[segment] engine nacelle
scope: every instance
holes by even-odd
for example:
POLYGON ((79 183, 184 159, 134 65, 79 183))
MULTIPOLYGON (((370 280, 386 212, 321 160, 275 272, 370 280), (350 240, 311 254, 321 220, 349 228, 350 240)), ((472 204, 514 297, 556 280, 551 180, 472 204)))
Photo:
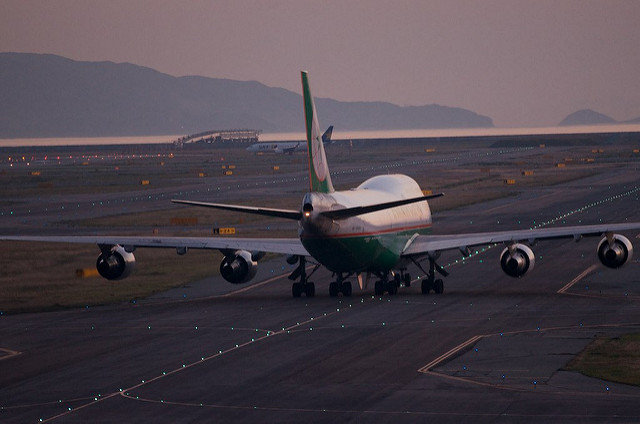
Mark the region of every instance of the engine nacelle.
POLYGON ((534 268, 535 261, 535 257, 533 252, 529 246, 518 243, 504 249, 500 257, 500 263, 503 271, 508 275, 512 277, 517 278, 524 276, 526 273, 534 268))
POLYGON ((239 250, 230 255, 224 257, 220 265, 220 273, 225 280, 233 284, 240 284, 248 282, 256 275, 258 263, 253 257, 252 253, 244 250, 239 250))
POLYGON ((632 259, 633 253, 633 248, 630 240, 623 236, 615 233, 611 238, 611 242, 609 242, 608 238, 604 237, 600 242, 597 249, 597 255, 602 264, 610 268, 618 268, 624 265, 632 259))
POLYGON ((117 245, 108 250, 104 250, 97 259, 96 266, 97 270, 101 276, 109 280, 118 280, 126 278, 133 270, 135 266, 135 258, 133 254, 126 251, 121 245, 117 245))

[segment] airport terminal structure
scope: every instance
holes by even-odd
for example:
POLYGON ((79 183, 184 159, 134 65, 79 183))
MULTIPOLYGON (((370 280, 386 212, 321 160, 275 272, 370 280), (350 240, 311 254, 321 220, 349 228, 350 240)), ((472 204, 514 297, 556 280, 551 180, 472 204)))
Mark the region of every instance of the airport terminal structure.
POLYGON ((178 148, 182 148, 186 144, 223 145, 229 143, 257 143, 261 130, 245 129, 232 129, 230 130, 212 130, 190 135, 183 136, 172 143, 178 148))

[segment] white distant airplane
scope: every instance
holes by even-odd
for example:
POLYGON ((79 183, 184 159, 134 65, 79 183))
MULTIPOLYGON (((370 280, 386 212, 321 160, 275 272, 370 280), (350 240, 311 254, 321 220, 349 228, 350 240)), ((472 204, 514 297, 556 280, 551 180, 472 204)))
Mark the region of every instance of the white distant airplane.
MULTIPOLYGON (((253 144, 246 149, 247 151, 255 153, 273 153, 292 154, 296 152, 308 152, 307 142, 297 141, 299 142, 262 142, 253 144)), ((332 144, 331 137, 332 137, 333 125, 328 127, 328 128, 322 136, 322 141, 325 146, 332 144)))
POLYGON ((314 270, 322 265, 334 273, 335 279, 329 286, 330 296, 353 294, 350 278, 355 277, 361 289, 365 289, 371 276, 376 276, 375 294, 395 294, 400 284, 410 285, 411 280, 406 267, 412 263, 428 275, 421 284, 422 293, 443 293, 443 279, 436 279, 436 272, 446 277, 448 273, 435 262, 444 250, 459 250, 467 254, 472 246, 502 243, 506 245, 499 258, 501 268, 508 276, 521 277, 534 268, 535 257, 529 245, 540 239, 573 238, 578 241, 584 236, 601 236, 596 251, 598 259, 608 268, 619 268, 631 260, 633 251, 631 241, 618 232, 640 229, 640 223, 604 224, 464 234, 431 235, 432 222, 428 200, 443 194, 424 196, 416 181, 405 175, 383 175, 372 177, 353 189, 345 191, 334 191, 320 133, 314 101, 310 92, 307 73, 301 72, 308 148, 310 190, 303 198, 300 211, 182 200, 172 202, 295 220, 299 222, 298 238, 273 239, 188 237, 66 236, 0 236, 0 240, 15 240, 80 243, 97 243, 101 251, 97 261, 97 269, 103 277, 112 280, 126 278, 134 268, 135 260, 133 253, 136 247, 175 248, 180 255, 190 249, 219 249, 224 255, 220 268, 221 275, 232 284, 246 283, 255 276, 259 260, 267 252, 287 254, 289 263, 299 265, 288 278, 298 281, 292 285, 292 295, 297 297, 304 293, 311 298, 315 293, 315 286, 306 273, 306 257, 312 257, 318 264, 314 270), (422 268, 421 262, 429 260, 428 272, 422 268))

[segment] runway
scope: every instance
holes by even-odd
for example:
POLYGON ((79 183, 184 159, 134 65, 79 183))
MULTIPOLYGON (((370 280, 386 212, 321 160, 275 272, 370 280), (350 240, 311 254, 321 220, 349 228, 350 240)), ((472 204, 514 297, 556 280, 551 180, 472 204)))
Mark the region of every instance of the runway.
MULTIPOLYGON (((232 286, 214 277, 134 303, 59 312, 0 316, 0 421, 8 423, 42 422, 69 423, 100 422, 236 422, 257 423, 392 422, 396 423, 439 422, 635 422, 640 420, 640 388, 605 382, 561 369, 598 334, 610 336, 640 330, 640 256, 618 271, 599 266, 595 253, 598 238, 575 242, 571 240, 539 242, 533 248, 536 255, 535 269, 522 280, 504 276, 497 261, 503 246, 486 246, 464 262, 458 252, 444 255, 439 262, 452 274, 445 280, 445 294, 422 296, 418 281, 393 296, 373 296, 373 286, 348 298, 328 296, 329 273, 320 270, 314 277, 317 297, 293 299, 284 258, 264 263, 253 286, 232 286)), ((518 196, 498 199, 434 215, 434 233, 483 231, 544 225, 567 225, 609 222, 640 221, 638 167, 628 166, 554 186, 525 189, 518 196)), ((638 248, 637 234, 626 234, 638 248)))

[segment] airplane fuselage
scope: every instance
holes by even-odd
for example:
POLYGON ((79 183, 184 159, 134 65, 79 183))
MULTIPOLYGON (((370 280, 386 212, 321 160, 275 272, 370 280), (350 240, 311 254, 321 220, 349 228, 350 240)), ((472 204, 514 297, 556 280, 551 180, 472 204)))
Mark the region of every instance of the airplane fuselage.
POLYGON ((257 153, 284 153, 305 152, 307 151, 307 147, 306 143, 296 142, 281 142, 277 143, 267 142, 262 142, 260 143, 256 143, 248 147, 246 150, 250 152, 257 153))
POLYGON ((381 175, 367 180, 356 188, 346 191, 338 191, 331 193, 308 193, 303 200, 303 217, 300 223, 299 234, 302 244, 313 257, 333 272, 366 272, 386 271, 397 267, 403 251, 413 236, 431 233, 431 214, 427 201, 420 202, 360 215, 337 221, 320 215, 320 212, 370 205, 422 196, 422 192, 418 184, 406 175, 381 175))

